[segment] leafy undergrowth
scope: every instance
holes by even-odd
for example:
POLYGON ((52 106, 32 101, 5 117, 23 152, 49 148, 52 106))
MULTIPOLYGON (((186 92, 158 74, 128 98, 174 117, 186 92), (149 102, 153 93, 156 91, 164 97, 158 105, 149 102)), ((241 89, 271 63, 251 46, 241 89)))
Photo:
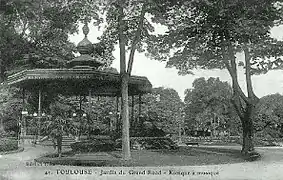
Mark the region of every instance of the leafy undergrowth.
MULTIPOLYGON (((177 144, 167 137, 131 137, 130 139, 130 143, 131 149, 136 150, 146 150, 163 149, 172 149, 170 150, 178 149, 178 148, 177 144)), ((121 139, 117 139, 116 142, 115 147, 121 149, 122 147, 122 141, 121 139)))
POLYGON ((87 140, 80 142, 78 142, 71 144, 71 147, 74 152, 94 152, 107 151, 111 151, 115 149, 115 146, 114 141, 113 141, 109 139, 93 139, 91 140, 87 140))
POLYGON ((0 152, 4 152, 17 150, 18 148, 18 144, 17 140, 8 138, 1 138, 0 141, 0 152))
POLYGON ((237 163, 245 161, 239 152, 240 151, 223 151, 222 149, 216 153, 212 151, 202 151, 198 148, 184 147, 180 147, 179 149, 173 150, 166 149, 154 150, 136 150, 132 151, 132 159, 129 161, 123 161, 121 155, 121 151, 113 151, 102 154, 92 153, 77 154, 73 152, 67 152, 62 154, 64 155, 60 158, 55 155, 49 155, 36 159, 37 162, 40 162, 52 164, 68 165, 77 166, 142 166, 192 166, 203 165, 218 164, 237 163))

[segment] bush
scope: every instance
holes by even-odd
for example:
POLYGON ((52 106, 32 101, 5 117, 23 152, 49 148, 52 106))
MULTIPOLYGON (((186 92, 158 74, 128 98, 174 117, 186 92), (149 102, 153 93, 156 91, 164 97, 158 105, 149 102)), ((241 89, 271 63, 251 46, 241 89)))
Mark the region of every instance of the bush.
POLYGON ((0 152, 10 151, 17 150, 18 148, 18 144, 17 140, 11 139, 3 138, 1 139, 0 140, 0 152))
MULTIPOLYGON (((150 150, 153 149, 177 149, 178 147, 170 138, 162 137, 133 137, 130 139, 130 143, 131 149, 139 149, 137 150, 144 149, 150 150)), ((115 141, 117 142, 116 143, 115 147, 117 148, 121 148, 122 146, 122 141, 123 140, 119 139, 115 141)))
POLYGON ((72 151, 77 152, 96 152, 107 151, 111 151, 115 149, 114 146, 115 143, 112 140, 108 139, 93 139, 91 140, 87 140, 80 142, 78 142, 71 144, 72 151))
POLYGON ((0 128, 0 138, 6 137, 8 135, 4 130, 0 128))

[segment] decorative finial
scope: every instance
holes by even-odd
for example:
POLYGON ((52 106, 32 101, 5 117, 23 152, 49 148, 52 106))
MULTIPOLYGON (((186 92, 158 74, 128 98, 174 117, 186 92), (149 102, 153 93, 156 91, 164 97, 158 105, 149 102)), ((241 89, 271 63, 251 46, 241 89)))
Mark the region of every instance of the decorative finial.
POLYGON ((89 32, 88 22, 87 19, 85 19, 83 28, 82 29, 85 36, 83 40, 80 42, 78 44, 77 48, 81 55, 82 54, 91 54, 93 51, 93 47, 92 43, 88 40, 87 36, 89 32))
POLYGON ((82 29, 83 30, 83 34, 84 34, 86 38, 89 32, 89 29, 87 21, 85 19, 84 25, 82 29))
POLYGON ((72 68, 97 68, 103 64, 103 63, 99 61, 100 60, 91 56, 93 55, 91 55, 94 51, 94 45, 88 40, 87 36, 90 30, 89 29, 88 24, 89 20, 86 18, 85 17, 84 24, 84 25, 82 29, 85 36, 83 40, 78 43, 77 48, 77 49, 80 54, 80 56, 76 57, 68 62, 68 66, 72 68))

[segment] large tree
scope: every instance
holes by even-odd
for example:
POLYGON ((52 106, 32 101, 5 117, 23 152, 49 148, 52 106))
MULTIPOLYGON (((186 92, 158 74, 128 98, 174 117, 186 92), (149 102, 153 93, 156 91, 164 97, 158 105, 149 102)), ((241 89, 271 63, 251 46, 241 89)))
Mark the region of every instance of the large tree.
POLYGON ((237 122, 238 119, 231 103, 232 93, 232 88, 227 82, 223 82, 218 79, 220 78, 212 78, 212 77, 208 79, 202 78, 198 78, 194 80, 192 89, 187 89, 185 92, 185 101, 184 99, 185 107, 186 123, 189 129, 194 130, 197 128, 206 129, 210 129, 212 132, 212 136, 215 129, 218 129, 218 131, 227 131, 231 132, 237 122))
MULTIPOLYGON (((182 118, 181 116, 183 108, 183 103, 180 98, 178 94, 175 89, 169 88, 159 87, 157 88, 153 88, 152 93, 144 95, 143 97, 141 109, 141 114, 144 120, 152 122, 157 125, 157 127, 168 133, 177 133, 178 131, 178 127, 179 123, 181 123, 182 118)), ((140 105, 136 105, 136 112, 138 112, 138 106, 140 105)))
POLYGON ((1 130, 10 131, 14 131, 14 133, 17 133, 19 129, 18 122, 18 117, 20 110, 22 107, 21 103, 21 99, 19 95, 19 91, 17 89, 9 87, 6 86, 8 85, 2 84, 0 87, 0 132, 1 130))
POLYGON ((283 96, 279 94, 273 94, 262 97, 256 107, 256 117, 255 115, 256 120, 255 125, 254 123, 256 134, 259 136, 270 137, 275 138, 282 137, 282 132, 283 118, 282 113, 283 115, 283 96))
POLYGON ((255 95, 252 84, 252 75, 258 73, 263 73, 275 68, 281 68, 282 64, 280 57, 282 53, 282 42, 270 37, 270 29, 275 26, 282 23, 282 2, 275 0, 253 0, 249 1, 243 0, 198 0, 186 1, 180 0, 178 1, 173 1, 166 7, 166 12, 155 15, 153 20, 167 26, 168 30, 165 34, 154 38, 156 43, 149 43, 148 48, 152 57, 162 60, 168 60, 166 64, 170 67, 174 66, 179 69, 181 73, 192 73, 192 70, 200 68, 205 69, 227 69, 232 79, 233 96, 232 101, 242 124, 243 130, 243 140, 242 153, 254 152, 253 138, 254 134, 253 127, 253 117, 255 106, 259 101, 259 98, 255 95), (239 85, 238 74, 238 64, 235 55, 240 52, 245 55, 244 62, 239 63, 244 66, 246 79, 247 95, 239 85), (273 61, 268 58, 275 57, 273 61))
POLYGON ((75 45, 69 41, 69 34, 72 34, 78 31, 78 23, 90 16, 97 21, 99 20, 96 3, 92 5, 88 0, 61 0, 55 1, 41 0, 37 1, 25 0, 20 1, 14 0, 9 1, 5 0, 1 1, 0 18, 0 34, 0 77, 1 83, 6 76, 5 72, 8 71, 11 73, 22 69, 33 68, 40 68, 63 67, 67 61, 74 57, 73 52, 75 52, 75 45))
POLYGON ((106 10, 106 26, 103 34, 100 40, 106 44, 114 46, 115 44, 119 44, 120 58, 119 56, 120 62, 121 88, 122 104, 121 115, 123 124, 122 133, 122 147, 123 157, 126 161, 131 158, 130 150, 129 137, 129 129, 130 125, 129 121, 128 96, 128 86, 129 78, 132 72, 134 57, 136 50, 140 51, 144 51, 144 44, 150 35, 151 32, 153 32, 154 28, 146 18, 146 14, 156 10, 156 9, 162 1, 158 2, 153 0, 149 1, 131 0, 114 0, 112 1, 105 1, 104 5, 105 7, 101 9, 106 10), (128 63, 126 66, 126 53, 128 49, 129 51, 128 63))

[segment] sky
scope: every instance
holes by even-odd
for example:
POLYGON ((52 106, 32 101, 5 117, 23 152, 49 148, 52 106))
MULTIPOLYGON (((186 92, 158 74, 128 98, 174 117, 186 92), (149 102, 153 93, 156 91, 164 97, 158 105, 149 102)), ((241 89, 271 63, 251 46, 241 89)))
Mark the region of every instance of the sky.
MULTIPOLYGON (((159 87, 172 88, 176 90, 183 101, 184 97, 184 93, 185 89, 192 88, 192 84, 195 79, 201 77, 205 77, 206 79, 210 77, 219 77, 223 81, 228 81, 231 85, 231 79, 229 74, 227 70, 217 70, 219 69, 211 70, 200 70, 194 71, 194 75, 188 75, 182 76, 178 75, 178 71, 174 68, 165 68, 165 62, 161 62, 147 58, 143 53, 136 52, 133 65, 132 75, 145 76, 147 77, 154 87, 159 87)), ((283 94, 283 70, 278 70, 276 71, 271 71, 266 74, 260 75, 252 76, 252 80, 255 93, 258 97, 261 97, 270 94, 278 93, 283 94)), ((103 33, 100 31, 90 23, 89 25, 90 31, 88 35, 88 39, 93 43, 97 43, 98 42, 97 38, 103 33)), ((80 25, 78 33, 73 35, 69 36, 70 41, 75 43, 77 45, 84 37, 82 30, 82 25, 80 25)), ((283 26, 279 27, 273 28, 270 35, 278 39, 283 40, 283 26)), ((239 82, 245 93, 246 93, 246 89, 244 71, 242 68, 238 69, 239 82)), ((116 59, 113 61, 112 67, 116 68, 119 72, 119 47, 112 53, 116 59)), ((161 33, 165 31, 164 27, 156 25, 156 32, 161 33)), ((236 57, 239 60, 244 60, 244 54, 237 54, 236 57)), ((128 53, 127 56, 128 59, 128 53)))

